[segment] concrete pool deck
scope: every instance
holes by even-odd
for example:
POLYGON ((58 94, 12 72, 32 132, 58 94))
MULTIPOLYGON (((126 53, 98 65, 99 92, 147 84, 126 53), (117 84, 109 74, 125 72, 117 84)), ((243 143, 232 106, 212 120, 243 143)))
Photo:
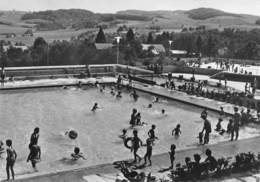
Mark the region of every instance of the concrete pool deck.
MULTIPOLYGON (((92 175, 96 175, 103 176, 103 181, 106 181, 106 176, 114 177, 121 172, 112 165, 114 164, 106 164, 97 166, 62 172, 47 174, 36 173, 29 175, 17 176, 17 181, 26 182, 35 182, 33 181, 42 182, 52 181, 57 182, 70 182, 74 181, 81 182, 87 182, 82 178, 85 176, 92 175)), ((176 151, 176 155, 175 164, 179 162, 184 163, 184 159, 188 156, 192 158, 195 153, 202 154, 202 162, 205 157, 204 153, 206 149, 209 148, 213 151, 213 155, 217 157, 230 157, 242 152, 253 152, 257 154, 260 150, 260 136, 255 138, 247 139, 238 141, 230 142, 228 141, 213 145, 198 146, 198 147, 191 149, 176 151)), ((171 171, 166 171, 162 173, 158 171, 168 168, 170 164, 168 152, 163 154, 157 155, 152 157, 152 161, 153 165, 141 170, 147 173, 151 171, 153 175, 160 176, 167 176, 171 171)), ((212 181, 213 179, 209 180, 212 181)))

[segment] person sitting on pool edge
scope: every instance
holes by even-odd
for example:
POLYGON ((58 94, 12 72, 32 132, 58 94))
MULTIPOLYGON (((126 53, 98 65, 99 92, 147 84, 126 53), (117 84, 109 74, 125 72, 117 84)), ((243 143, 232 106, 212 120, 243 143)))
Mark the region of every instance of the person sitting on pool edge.
POLYGON ((88 160, 83 156, 83 153, 80 153, 80 148, 79 147, 75 147, 74 149, 74 153, 71 154, 72 160, 76 160, 75 161, 81 158, 84 160, 88 160))

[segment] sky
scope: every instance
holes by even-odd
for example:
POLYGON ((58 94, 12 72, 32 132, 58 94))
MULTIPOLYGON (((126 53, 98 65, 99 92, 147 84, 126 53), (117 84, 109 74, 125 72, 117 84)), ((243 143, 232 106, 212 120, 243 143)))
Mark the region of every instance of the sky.
POLYGON ((260 16, 260 0, 0 0, 0 10, 13 10, 34 11, 47 10, 64 9, 77 8, 82 9, 86 9, 98 13, 114 13, 121 10, 131 9, 146 10, 188 10, 201 7, 208 7, 223 10, 227 12, 236 13, 251 14, 260 16))

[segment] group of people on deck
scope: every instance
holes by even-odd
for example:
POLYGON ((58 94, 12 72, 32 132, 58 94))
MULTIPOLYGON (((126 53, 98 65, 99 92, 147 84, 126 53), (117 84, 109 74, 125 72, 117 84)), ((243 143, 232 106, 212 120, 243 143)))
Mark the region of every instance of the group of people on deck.
MULTIPOLYGON (((223 108, 224 107, 220 107, 219 117, 218 121, 216 125, 215 131, 222 135, 226 133, 230 135, 230 141, 237 140, 238 140, 240 127, 250 123, 253 118, 253 117, 249 108, 246 113, 243 107, 239 113, 239 107, 234 107, 234 114, 230 117, 228 121, 227 127, 225 130, 222 126, 222 122, 224 121, 225 117, 225 112, 223 108)), ((201 114, 201 117, 204 121, 203 129, 199 134, 199 138, 200 144, 208 144, 209 142, 209 136, 212 131, 210 122, 208 119, 208 113, 207 109, 204 109, 201 114)))

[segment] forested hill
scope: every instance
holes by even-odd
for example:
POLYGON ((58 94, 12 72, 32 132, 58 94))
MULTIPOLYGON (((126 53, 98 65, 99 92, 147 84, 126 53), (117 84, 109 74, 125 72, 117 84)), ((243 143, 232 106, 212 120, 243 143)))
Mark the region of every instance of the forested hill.
POLYGON ((211 18, 222 16, 238 17, 242 17, 242 15, 235 14, 231 13, 229 13, 222 11, 210 8, 197 8, 199 9, 195 9, 187 11, 186 14, 188 14, 189 17, 196 20, 205 20, 211 18))
POLYGON ((124 25, 141 29, 150 29, 158 26, 161 29, 181 29, 184 27, 196 27, 204 25, 209 29, 217 29, 232 28, 246 30, 250 30, 259 27, 260 17, 258 16, 239 14, 230 13, 210 8, 200 8, 187 11, 180 10, 174 11, 167 10, 153 11, 131 10, 120 11, 116 13, 95 13, 87 10, 79 9, 65 9, 44 11, 34 12, 0 11, 0 29, 1 27, 0 33, 18 32, 14 30, 31 27, 36 28, 36 31, 66 29, 74 29, 76 30, 88 28, 94 28, 100 25, 113 28, 119 25, 124 25))
POLYGON ((132 15, 116 14, 104 14, 94 13, 90 11, 86 10, 78 9, 72 9, 66 10, 62 9, 60 10, 48 11, 44 11, 29 13, 24 14, 21 18, 21 20, 29 22, 34 23, 36 24, 38 29, 42 30, 47 29, 45 30, 55 29, 76 28, 76 29, 87 28, 92 28, 96 25, 102 22, 112 22, 120 19, 121 20, 145 21, 147 21, 151 20, 151 18, 147 16, 132 15))

